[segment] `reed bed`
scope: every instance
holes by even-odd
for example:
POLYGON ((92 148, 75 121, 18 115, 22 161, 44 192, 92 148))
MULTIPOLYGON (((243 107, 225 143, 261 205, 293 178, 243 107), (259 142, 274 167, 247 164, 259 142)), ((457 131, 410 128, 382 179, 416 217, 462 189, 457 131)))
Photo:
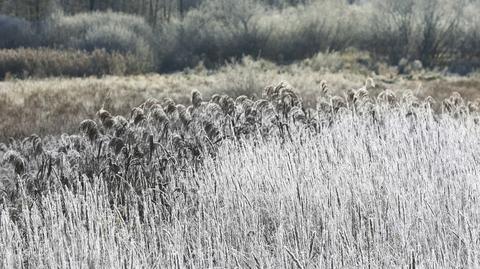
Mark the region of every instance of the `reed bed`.
POLYGON ((0 267, 9 268, 362 268, 406 267, 415 268, 478 267, 480 255, 479 204, 479 122, 476 102, 466 101, 457 93, 442 101, 431 98, 419 99, 410 92, 401 94, 385 91, 376 96, 370 94, 368 85, 334 96, 325 82, 321 82, 316 108, 306 108, 294 89, 286 83, 266 87, 261 98, 252 100, 244 95, 234 99, 226 95, 214 95, 206 101, 199 91, 192 91, 191 106, 180 105, 168 98, 161 100, 150 99, 132 109, 129 117, 114 115, 104 109, 98 110, 96 118, 82 120, 77 134, 46 137, 34 135, 0 145, 0 188, 0 267))

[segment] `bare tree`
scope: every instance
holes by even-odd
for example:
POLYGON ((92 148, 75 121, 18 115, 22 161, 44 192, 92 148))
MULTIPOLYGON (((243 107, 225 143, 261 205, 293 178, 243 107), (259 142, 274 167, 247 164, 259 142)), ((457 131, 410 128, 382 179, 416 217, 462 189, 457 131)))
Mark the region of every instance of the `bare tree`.
POLYGON ((422 60, 423 64, 427 66, 432 66, 438 60, 444 56, 446 57, 453 52, 451 50, 452 44, 448 45, 455 40, 454 36, 458 29, 462 10, 461 8, 455 8, 457 5, 450 7, 444 6, 449 3, 443 3, 438 0, 423 0, 418 9, 424 13, 418 17, 422 20, 419 23, 419 32, 421 32, 419 48, 417 57, 422 60))
POLYGON ((410 54, 410 41, 414 26, 413 22, 414 0, 404 0, 400 1, 394 0, 381 0, 374 2, 374 4, 378 11, 374 13, 370 20, 373 29, 372 32, 371 44, 368 45, 378 54, 383 55, 387 55, 391 63, 397 64, 400 59, 410 54))
POLYGON ((95 9, 95 0, 89 0, 89 10, 92 11, 95 9))

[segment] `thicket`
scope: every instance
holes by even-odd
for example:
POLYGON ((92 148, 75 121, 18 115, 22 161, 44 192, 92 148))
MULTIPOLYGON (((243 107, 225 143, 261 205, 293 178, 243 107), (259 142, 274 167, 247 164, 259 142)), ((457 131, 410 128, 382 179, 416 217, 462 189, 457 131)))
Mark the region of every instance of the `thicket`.
POLYGON ((92 51, 99 48, 104 49, 109 52, 129 53, 138 57, 139 61, 151 61, 153 56, 152 53, 153 35, 151 27, 147 24, 143 18, 126 14, 108 12, 104 13, 95 12, 93 13, 82 13, 72 16, 54 15, 45 22, 42 39, 41 41, 42 45, 58 48, 68 48, 88 51, 92 51))
POLYGON ((43 48, 37 49, 22 49, 0 50, 0 79, 39 77, 63 76, 72 77, 115 75, 123 75, 138 74, 144 72, 143 66, 138 64, 138 59, 134 56, 130 54, 123 54, 116 52, 109 53, 103 49, 96 49, 90 53, 80 51, 62 50, 62 51, 43 48))
POLYGON ((152 70, 154 63, 154 57, 152 45, 154 43, 152 29, 141 17, 131 15, 108 12, 104 13, 97 12, 77 14, 73 16, 67 16, 55 14, 35 27, 31 22, 17 18, 4 16, 0 17, 0 33, 5 33, 5 39, 0 40, 0 45, 5 50, 0 50, 1 60, 0 65, 2 78, 7 73, 22 77, 26 74, 37 77, 62 75, 69 76, 80 76, 112 74, 126 74, 145 73, 152 70))
POLYGON ((351 47, 368 52, 375 58, 386 60, 393 65, 402 65, 406 62, 420 61, 425 68, 448 67, 452 71, 464 74, 478 67, 480 63, 480 21, 476 15, 480 8, 478 1, 422 0, 418 1, 374 0, 351 4, 347 2, 326 0, 294 5, 267 5, 261 1, 247 0, 236 1, 218 0, 204 1, 181 16, 175 16, 159 24, 153 25, 141 17, 113 12, 98 12, 67 15, 58 12, 39 22, 30 22, 15 17, 0 16, 0 32, 4 37, 0 43, 1 48, 34 47, 42 46, 59 49, 69 48, 90 51, 100 48, 110 52, 130 53, 138 58, 138 62, 144 64, 144 70, 162 72, 173 71, 195 66, 201 63, 210 68, 220 66, 227 60, 247 55, 264 58, 282 64, 310 57, 319 52, 343 51, 351 47))
POLYGON ((160 35, 162 42, 158 47, 160 51, 169 51, 167 59, 161 69, 177 68, 183 66, 192 66, 201 61, 208 66, 214 66, 231 57, 238 58, 245 54, 264 58, 279 63, 286 63, 310 57, 319 52, 343 51, 351 47, 369 52, 374 57, 387 60, 391 65, 401 65, 402 61, 412 62, 418 59, 426 68, 451 67, 451 71, 465 73, 476 67, 480 54, 478 47, 480 23, 474 11, 480 9, 480 3, 473 1, 425 0, 417 1, 367 1, 361 4, 350 4, 340 1, 316 1, 307 5, 300 5, 279 9, 269 8, 254 1, 237 1, 213 0, 188 13, 184 19, 172 22, 163 28, 160 35), (174 44, 168 46, 169 50, 161 49, 164 44, 174 44), (460 61, 464 65, 460 70, 457 65, 460 61), (174 57, 178 55, 187 57, 174 57))
POLYGON ((27 21, 23 19, 2 15, 0 15, 0 48, 6 49, 15 48, 22 46, 34 46, 36 39, 35 34, 31 28, 31 24, 27 21))

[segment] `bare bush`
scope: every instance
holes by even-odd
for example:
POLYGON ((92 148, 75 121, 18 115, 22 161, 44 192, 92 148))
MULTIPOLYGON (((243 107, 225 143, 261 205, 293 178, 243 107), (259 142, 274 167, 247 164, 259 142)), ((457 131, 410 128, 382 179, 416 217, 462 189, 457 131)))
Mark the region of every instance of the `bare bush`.
POLYGON ((0 48, 8 49, 13 48, 17 48, 23 46, 25 47, 34 45, 37 40, 37 38, 33 31, 29 22, 20 18, 13 17, 4 15, 0 15, 0 37, 1 35, 0 44, 0 48))
POLYGON ((150 67, 153 63, 152 45, 153 39, 153 35, 151 27, 145 22, 143 18, 131 15, 109 12, 104 13, 98 12, 92 13, 82 13, 71 16, 59 15, 54 15, 46 21, 43 31, 45 35, 44 44, 51 47, 67 48, 74 49, 92 51, 96 49, 104 49, 109 52, 117 52, 134 55, 138 57, 139 61, 143 61, 146 67, 150 67))
POLYGON ((91 53, 79 51, 65 50, 62 51, 42 48, 40 49, 22 49, 0 50, 0 79, 23 78, 36 77, 36 78, 56 76, 72 76, 77 77, 92 76, 101 76, 109 74, 124 75, 141 73, 147 71, 144 67, 144 63, 139 61, 134 55, 123 55, 119 53, 109 53, 104 50, 95 50, 91 53))

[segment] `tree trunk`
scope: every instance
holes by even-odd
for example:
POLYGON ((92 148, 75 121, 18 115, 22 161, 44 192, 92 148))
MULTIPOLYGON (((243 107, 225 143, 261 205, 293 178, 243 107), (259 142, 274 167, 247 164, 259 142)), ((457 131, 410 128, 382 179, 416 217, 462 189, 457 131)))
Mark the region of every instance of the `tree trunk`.
POLYGON ((179 0, 179 5, 178 5, 180 17, 183 18, 184 12, 184 5, 183 0, 179 0))

